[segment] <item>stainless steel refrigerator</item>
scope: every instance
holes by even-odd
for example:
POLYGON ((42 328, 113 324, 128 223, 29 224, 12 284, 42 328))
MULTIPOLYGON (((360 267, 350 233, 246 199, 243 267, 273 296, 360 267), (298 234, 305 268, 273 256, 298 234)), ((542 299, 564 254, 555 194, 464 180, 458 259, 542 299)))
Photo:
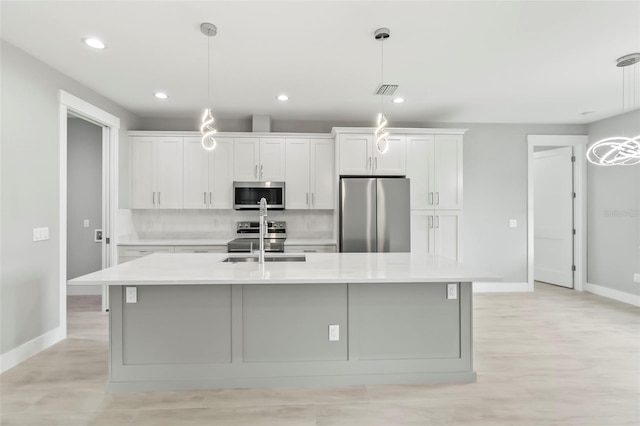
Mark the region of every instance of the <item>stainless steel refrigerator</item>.
POLYGON ((410 252, 410 210, 409 179, 403 178, 341 178, 340 183, 340 252, 410 252))

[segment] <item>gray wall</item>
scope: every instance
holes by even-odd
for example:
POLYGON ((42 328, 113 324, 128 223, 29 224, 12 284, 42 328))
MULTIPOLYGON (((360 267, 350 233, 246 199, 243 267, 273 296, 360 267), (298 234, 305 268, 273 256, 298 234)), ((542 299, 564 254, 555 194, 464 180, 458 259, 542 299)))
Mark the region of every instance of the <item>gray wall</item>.
MULTIPOLYGON (((640 165, 630 166, 605 167, 589 164, 587 172, 588 186, 588 282, 632 294, 640 295, 640 284, 633 282, 633 273, 640 273, 640 229, 639 225, 640 215, 640 165)), ((605 137, 622 136, 634 137, 640 134, 640 109, 631 112, 593 123, 589 127, 589 145, 605 137)))
POLYGON ((0 206, 0 250, 2 254, 0 262, 0 353, 5 353, 59 326, 59 259, 60 255, 59 200, 59 111, 58 90, 62 89, 120 118, 121 122, 121 152, 125 153, 127 129, 138 127, 139 118, 112 102, 2 40, 0 56, 1 81, 0 85, 1 101, 0 206), (33 227, 50 227, 50 240, 39 242, 32 242, 33 227))
MULTIPOLYGON (((71 279, 82 275, 96 271, 102 268, 102 244, 94 242, 94 229, 102 229, 102 127, 78 118, 68 118, 67 123, 67 234, 67 279, 71 279), (89 220, 90 227, 84 228, 83 220, 89 220)), ((78 286, 68 288, 68 294, 101 294, 101 288, 97 286, 78 286)))

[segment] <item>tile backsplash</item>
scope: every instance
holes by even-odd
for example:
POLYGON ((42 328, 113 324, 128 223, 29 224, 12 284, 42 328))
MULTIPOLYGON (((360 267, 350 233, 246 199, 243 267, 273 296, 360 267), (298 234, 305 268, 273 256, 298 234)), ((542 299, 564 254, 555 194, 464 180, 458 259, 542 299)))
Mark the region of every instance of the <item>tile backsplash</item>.
MULTIPOLYGON (((195 239, 199 238, 210 239, 231 239, 235 237, 236 221, 258 220, 258 211, 214 210, 135 210, 121 209, 119 219, 120 235, 131 238, 144 239, 195 239)), ((316 210, 312 211, 298 210, 289 210, 277 211, 268 211, 268 220, 283 220, 287 222, 288 238, 307 238, 328 239, 333 238, 334 222, 334 210, 316 210)))

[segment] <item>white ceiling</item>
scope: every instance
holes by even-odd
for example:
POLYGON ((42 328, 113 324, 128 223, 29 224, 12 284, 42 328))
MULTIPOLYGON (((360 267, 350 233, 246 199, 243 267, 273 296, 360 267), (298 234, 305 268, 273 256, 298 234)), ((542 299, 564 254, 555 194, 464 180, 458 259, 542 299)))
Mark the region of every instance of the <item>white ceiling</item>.
POLYGON ((198 28, 203 21, 217 25, 219 34, 211 40, 212 106, 217 117, 238 118, 267 113, 272 119, 361 121, 370 119, 379 108, 379 101, 373 94, 380 80, 380 42, 372 38, 375 28, 390 27, 391 37, 385 44, 385 83, 400 84, 397 93, 408 100, 398 106, 385 99, 390 125, 395 122, 588 123, 622 112, 622 69, 615 67, 616 58, 640 50, 640 1, 493 1, 349 1, 103 1, 1 1, 1 32, 2 38, 142 117, 192 117, 199 114, 207 99, 207 39, 198 28), (81 43, 81 37, 98 36, 109 46, 105 51, 94 51, 81 43), (154 91, 166 91, 170 97, 166 102, 153 98, 154 91), (287 104, 274 99, 280 92, 290 95, 287 104))

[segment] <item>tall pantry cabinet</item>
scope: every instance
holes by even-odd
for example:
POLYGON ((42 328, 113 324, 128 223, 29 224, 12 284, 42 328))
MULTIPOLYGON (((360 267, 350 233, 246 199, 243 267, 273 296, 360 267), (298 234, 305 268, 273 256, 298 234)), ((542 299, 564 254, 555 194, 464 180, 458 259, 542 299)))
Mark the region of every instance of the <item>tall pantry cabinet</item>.
POLYGON ((461 229, 463 176, 462 166, 463 130, 455 133, 412 134, 406 136, 407 162, 407 177, 411 179, 411 251, 441 256, 462 261, 460 230, 461 229))

